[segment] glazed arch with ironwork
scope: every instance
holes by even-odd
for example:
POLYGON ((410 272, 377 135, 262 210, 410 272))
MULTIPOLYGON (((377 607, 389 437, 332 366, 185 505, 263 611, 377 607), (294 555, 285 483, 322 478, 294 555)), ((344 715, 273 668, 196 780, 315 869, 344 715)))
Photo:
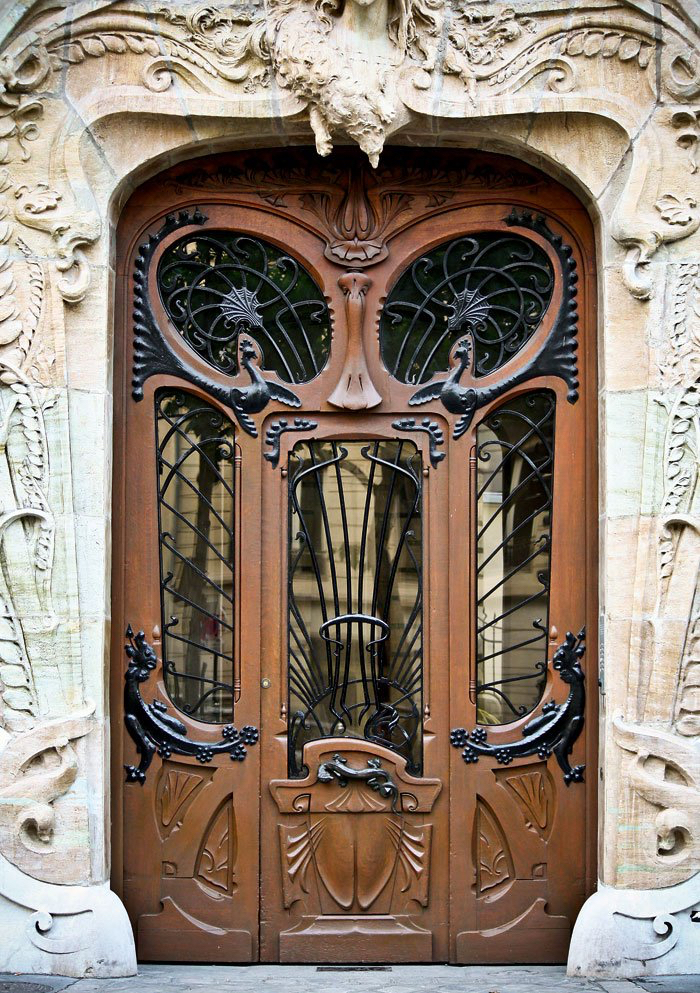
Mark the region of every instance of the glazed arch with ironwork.
MULTIPOLYGON (((477 679, 477 696, 498 702, 499 715, 482 705, 482 724, 503 724, 536 709, 546 668, 550 540, 545 521, 553 508, 550 486, 554 455, 555 394, 540 385, 563 380, 569 404, 578 400, 576 269, 572 248, 543 215, 493 203, 488 212, 493 221, 471 226, 465 212, 463 230, 406 260, 401 249, 384 299, 372 295, 372 251, 360 260, 337 241, 318 272, 313 272, 301 253, 237 224, 223 225, 220 206, 201 204, 167 215, 139 245, 134 268, 134 332, 132 398, 139 402, 149 377, 172 379, 211 398, 215 432, 199 446, 216 466, 218 483, 235 503, 235 486, 226 476, 227 433, 249 435, 273 470, 296 442, 283 440, 289 432, 311 440, 318 424, 313 415, 336 407, 355 415, 383 404, 390 388, 396 440, 425 436, 430 464, 437 471, 446 456, 445 414, 455 442, 467 435, 476 440, 480 453, 515 446, 505 460, 534 466, 540 504, 496 542, 497 552, 513 574, 539 556, 538 589, 522 597, 521 605, 501 604, 490 617, 477 617, 479 635, 533 602, 544 608, 523 645, 542 644, 544 654, 531 675, 477 679), (539 547, 513 563, 513 549, 535 521, 539 547), (525 426, 520 438, 497 435, 504 418, 525 426), (511 693, 511 681, 531 686, 530 703, 511 693), (478 440, 482 424, 495 433, 495 441, 478 440), (541 448, 532 450, 533 430, 541 448), (220 410, 231 412, 225 427, 220 410)), ((167 658, 165 672, 171 699, 186 712, 222 724, 236 691, 232 648, 215 649, 213 675, 193 680, 167 658), (220 679, 219 662, 231 675, 220 679)), ((224 642, 230 624, 222 610, 208 606, 206 589, 233 606, 235 591, 223 580, 199 582, 199 602, 193 604, 192 583, 176 591, 162 555, 178 558, 170 534, 161 528, 162 615, 164 644, 182 642, 185 654, 203 643, 183 635, 164 601, 173 600, 199 611, 224 642)), ((405 742, 391 741, 381 726, 378 739, 409 756, 420 727, 420 666, 414 687, 393 687, 409 717, 405 742)), ((155 415, 167 432, 192 413, 176 392, 158 390, 155 415)), ((320 706, 313 693, 300 694, 304 725, 320 706)), ((515 643, 491 652, 477 645, 476 656, 487 661, 522 647, 515 643)), ((371 726, 391 723, 383 711, 365 703, 371 726)), ((333 679, 315 695, 336 711, 333 679)), ((388 235, 376 261, 392 261, 392 238, 388 235)), ((329 670, 337 668, 330 628, 326 646, 329 670)), ((365 619, 355 634, 373 643, 365 619)), ((235 527, 227 532, 233 573, 235 527)), ((327 234, 321 224, 310 223, 320 243, 327 234)), ((480 604, 488 602, 488 590, 475 591, 480 604)), ((301 756, 291 749, 292 764, 301 768, 301 756)), ((159 440, 159 473, 163 472, 163 446, 159 440)), ((352 723, 347 712, 336 718, 340 724, 352 723)))

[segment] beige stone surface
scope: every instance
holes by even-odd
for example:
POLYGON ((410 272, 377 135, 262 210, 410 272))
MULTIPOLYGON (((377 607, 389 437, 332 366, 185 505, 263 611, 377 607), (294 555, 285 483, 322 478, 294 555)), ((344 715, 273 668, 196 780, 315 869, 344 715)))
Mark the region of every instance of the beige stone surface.
MULTIPOLYGON (((314 143, 322 155, 335 143, 356 142, 375 161, 385 142, 489 148, 514 154, 550 172, 580 195, 596 225, 599 279, 601 603, 605 674, 600 824, 601 874, 616 887, 677 887, 698 872, 697 840, 687 818, 697 817, 697 758, 700 747, 698 420, 700 357, 700 8, 695 0, 552 3, 495 3, 475 17, 472 6, 444 0, 331 4, 292 0, 224 4, 132 2, 25 3, 0 8, 0 462, 0 763, 0 855, 0 924, 55 898, 58 882, 84 912, 93 891, 95 916, 111 907, 99 888, 108 874, 105 672, 109 621, 114 227, 121 208, 136 185, 174 162, 228 148, 314 143), (49 784, 23 772, 18 755, 29 746, 55 773, 49 784), (38 804, 35 827, 15 815, 38 804)), ((85 959, 74 927, 57 955, 36 943, 30 926, 12 945, 12 963, 79 975, 85 959)), ((126 924, 106 973, 132 969, 126 924)))

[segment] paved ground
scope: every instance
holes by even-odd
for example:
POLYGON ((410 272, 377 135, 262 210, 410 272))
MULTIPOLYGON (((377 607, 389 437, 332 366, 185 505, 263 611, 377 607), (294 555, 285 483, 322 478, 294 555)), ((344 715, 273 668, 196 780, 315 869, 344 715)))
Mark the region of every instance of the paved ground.
POLYGON ((67 989, 72 993, 205 993, 223 990, 232 993, 388 993, 536 993, 700 993, 700 976, 670 977, 632 981, 591 981, 567 978, 563 967, 484 967, 404 966, 356 968, 301 966, 165 966, 145 965, 140 967, 139 976, 128 979, 100 980, 74 980, 37 976, 13 976, 0 974, 0 993, 47 993, 67 989))

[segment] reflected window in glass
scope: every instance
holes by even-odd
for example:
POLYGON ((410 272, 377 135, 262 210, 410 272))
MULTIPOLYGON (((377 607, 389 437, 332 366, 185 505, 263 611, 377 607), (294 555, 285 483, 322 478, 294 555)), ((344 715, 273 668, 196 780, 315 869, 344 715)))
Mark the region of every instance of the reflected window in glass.
POLYGON ((235 460, 234 427, 229 419, 209 403, 182 390, 158 390, 155 401, 156 417, 164 676, 167 690, 177 708, 204 722, 225 723, 233 718, 234 605, 236 592, 234 588, 234 480, 235 460))
POLYGON ((503 724, 517 719, 535 709, 544 691, 547 663, 553 481, 555 398, 550 391, 537 391, 514 397, 488 416, 477 428, 476 446, 477 528, 476 572, 477 578, 476 622, 477 636, 477 721, 482 724, 503 724))

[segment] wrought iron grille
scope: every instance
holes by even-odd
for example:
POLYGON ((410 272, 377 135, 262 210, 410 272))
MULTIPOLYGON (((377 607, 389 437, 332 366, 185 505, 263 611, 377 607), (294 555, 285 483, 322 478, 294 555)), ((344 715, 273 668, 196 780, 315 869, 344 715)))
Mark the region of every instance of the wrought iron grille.
POLYGON ((289 383, 305 383, 313 379, 325 365, 330 352, 331 330, 329 311, 321 290, 307 270, 294 258, 268 242, 240 233, 217 230, 191 234, 177 241, 165 251, 158 267, 158 285, 162 302, 169 317, 188 345, 212 366, 233 376, 239 372, 238 344, 240 336, 253 337, 261 351, 261 366, 289 383))
POLYGON ((409 771, 419 773, 422 768, 422 560, 421 457, 413 441, 391 440, 370 442, 311 441, 299 443, 291 453, 289 465, 289 550, 288 595, 289 647, 289 776, 303 776, 303 744, 329 736, 361 737, 392 749, 406 757, 409 771))
POLYGON ((554 271, 547 254, 534 242, 520 235, 497 232, 485 232, 459 238, 439 246, 415 260, 402 274, 388 296, 380 321, 380 345, 383 362, 392 375, 402 382, 413 385, 427 382, 433 375, 449 370, 449 354, 456 342, 469 335, 473 346, 473 375, 479 378, 500 369, 534 334, 551 301, 554 284, 554 271))
POLYGON ((554 451, 555 396, 549 391, 536 391, 511 399, 486 418, 477 428, 477 598, 477 716, 480 724, 501 724, 520 717, 534 709, 542 696, 546 678, 550 579, 552 491, 554 451))
POLYGON ((210 723, 227 723, 233 715, 234 567, 234 429, 231 421, 209 403, 181 390, 159 389, 155 398, 157 444, 158 497, 164 673, 166 688, 174 704, 183 712, 210 723))

